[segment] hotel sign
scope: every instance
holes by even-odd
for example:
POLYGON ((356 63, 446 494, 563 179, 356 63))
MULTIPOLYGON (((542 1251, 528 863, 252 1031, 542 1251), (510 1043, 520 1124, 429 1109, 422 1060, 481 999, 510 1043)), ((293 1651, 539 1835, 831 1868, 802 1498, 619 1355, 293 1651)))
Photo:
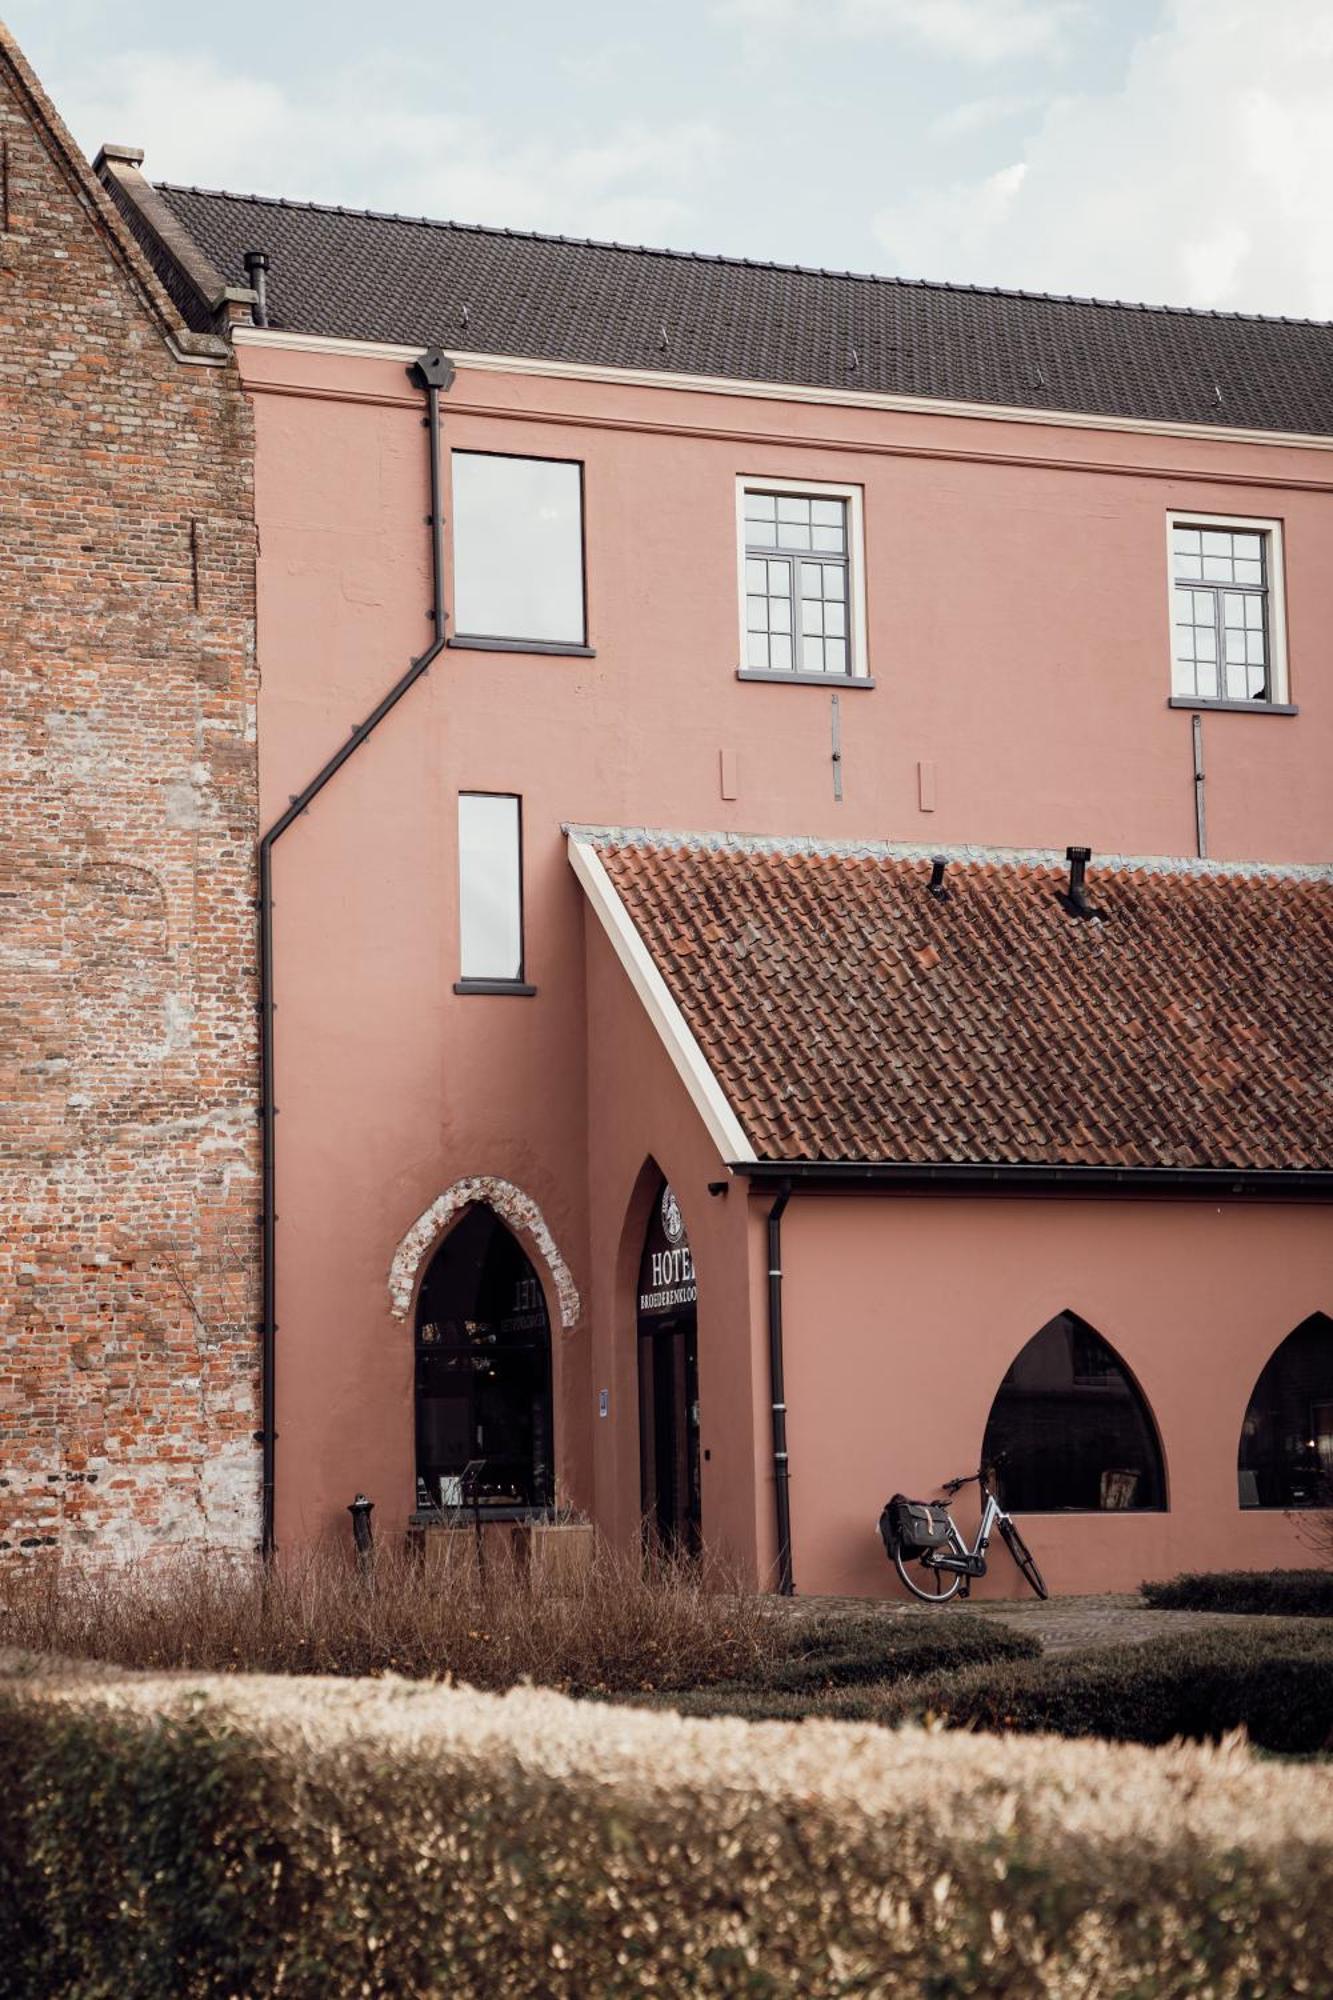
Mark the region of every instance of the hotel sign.
POLYGON ((638 1306, 639 1318, 670 1317, 694 1306, 698 1298, 692 1255, 679 1203, 669 1185, 664 1186, 648 1233, 639 1275, 638 1306))

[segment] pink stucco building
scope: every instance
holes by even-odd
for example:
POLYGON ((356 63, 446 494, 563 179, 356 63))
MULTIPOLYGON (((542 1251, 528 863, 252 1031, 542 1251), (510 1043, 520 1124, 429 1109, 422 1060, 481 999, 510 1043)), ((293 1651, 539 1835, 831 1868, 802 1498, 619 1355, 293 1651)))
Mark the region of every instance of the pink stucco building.
MULTIPOLYGON (((352 1495, 371 1495, 381 1536, 473 1498, 495 1519, 580 1509, 622 1542, 649 1528, 800 1592, 896 1592, 875 1527, 882 1501, 990 1463, 1054 1589, 1124 1588, 1180 1569, 1299 1562, 1301 1518, 1333 1471, 1333 788, 1333 328, 922 285, 546 239, 149 185, 131 154, 111 152, 101 174, 178 300, 251 283, 257 321, 231 333, 255 428, 266 1096, 265 1533, 282 1547, 345 1530, 352 1495)), ((1001 1550, 982 1589, 1022 1588, 1001 1550)))

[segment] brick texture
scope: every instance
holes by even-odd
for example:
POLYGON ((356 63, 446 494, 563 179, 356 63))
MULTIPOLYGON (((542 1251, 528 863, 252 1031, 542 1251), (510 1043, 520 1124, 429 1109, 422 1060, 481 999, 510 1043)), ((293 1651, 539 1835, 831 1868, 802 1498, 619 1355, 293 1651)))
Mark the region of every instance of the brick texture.
POLYGON ((167 1539, 252 1544, 258 1523, 256 1334, 257 1171, 253 873, 256 809, 252 442, 248 407, 222 342, 186 332, 13 47, 0 31, 0 806, 0 1503, 0 1552, 137 1546, 167 1539))

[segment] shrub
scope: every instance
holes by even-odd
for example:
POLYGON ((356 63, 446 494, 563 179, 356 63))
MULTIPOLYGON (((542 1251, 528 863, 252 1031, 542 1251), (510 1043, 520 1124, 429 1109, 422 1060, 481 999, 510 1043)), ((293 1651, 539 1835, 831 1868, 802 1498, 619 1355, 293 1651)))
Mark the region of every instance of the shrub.
POLYGON ((1145 1601, 1154 1608, 1268 1615, 1333 1617, 1333 1570, 1307 1569, 1274 1571, 1199 1573, 1183 1574, 1167 1581, 1145 1582, 1140 1588, 1145 1601))
POLYGON ((687 1565, 661 1562, 649 1567, 602 1545, 586 1574, 570 1587, 546 1588, 509 1563, 444 1578, 401 1549, 381 1547, 368 1579, 340 1551, 321 1550, 283 1559, 267 1576, 257 1560, 216 1553, 168 1552, 141 1566, 48 1564, 0 1565, 0 1644, 70 1658, 99 1659, 134 1668, 315 1673, 348 1676, 393 1672, 413 1677, 451 1677, 498 1690, 526 1679, 572 1692, 650 1689, 744 1675, 762 1658, 787 1651, 788 1622, 772 1616, 772 1601, 687 1565))
POLYGON ((1248 1630, 1212 1629, 1150 1641, 922 1678, 885 1691, 874 1712, 885 1723, 932 1715, 951 1727, 1097 1737, 1156 1745, 1180 1737, 1213 1741, 1243 1727, 1257 1745, 1279 1752, 1310 1752, 1333 1747, 1333 1636, 1316 1629, 1258 1625, 1248 1630))
POLYGON ((8 1683, 0 1700, 0 1959, 13 2000, 124 1993, 146 2000, 261 1994, 284 2000, 448 1994, 451 2000, 685 1994, 819 2000, 856 1993, 946 1996, 1201 1995, 1250 2000, 1319 1991, 1333 1953, 1333 1803, 1324 1774, 1298 1766, 1257 1768, 1249 1751, 1023 1742, 811 1723, 797 1729, 609 1711, 530 1689, 497 1697, 388 1680, 367 1683, 221 1678, 8 1683))
POLYGON ((956 1612, 934 1618, 869 1612, 862 1614, 827 1614, 798 1617, 791 1622, 790 1652, 760 1654, 746 1674, 703 1686, 657 1694, 653 1704, 693 1715, 735 1715, 753 1719, 795 1720, 807 1715, 852 1720, 875 1720, 881 1705, 878 1689, 904 1678, 998 1661, 1038 1657, 1041 1643, 1006 1626, 956 1612))

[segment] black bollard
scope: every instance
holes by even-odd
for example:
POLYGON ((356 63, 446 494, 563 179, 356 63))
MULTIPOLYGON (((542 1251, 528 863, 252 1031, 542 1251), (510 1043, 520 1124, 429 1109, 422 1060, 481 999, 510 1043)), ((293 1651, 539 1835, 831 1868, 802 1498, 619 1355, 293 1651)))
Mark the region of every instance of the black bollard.
POLYGON ((375 1503, 359 1492, 353 1502, 349 1504, 348 1511, 352 1518, 354 1540, 358 1562, 363 1571, 369 1571, 373 1558, 373 1530, 371 1518, 375 1503))

